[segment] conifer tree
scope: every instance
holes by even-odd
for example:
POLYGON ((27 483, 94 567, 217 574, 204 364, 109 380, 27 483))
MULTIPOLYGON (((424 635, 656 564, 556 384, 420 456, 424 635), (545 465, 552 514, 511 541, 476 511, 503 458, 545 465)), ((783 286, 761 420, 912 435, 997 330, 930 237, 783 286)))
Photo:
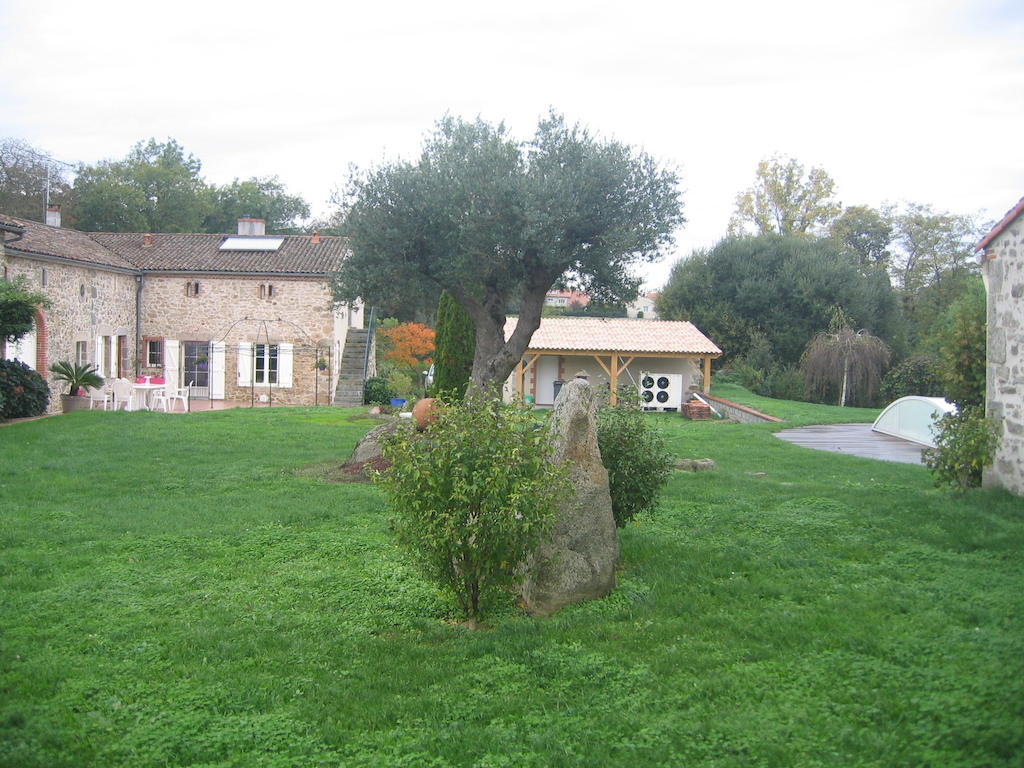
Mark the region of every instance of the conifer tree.
POLYGON ((435 342, 435 372, 432 394, 447 393, 461 399, 465 394, 471 375, 475 349, 475 327, 471 317, 453 298, 447 291, 443 291, 438 302, 435 342))

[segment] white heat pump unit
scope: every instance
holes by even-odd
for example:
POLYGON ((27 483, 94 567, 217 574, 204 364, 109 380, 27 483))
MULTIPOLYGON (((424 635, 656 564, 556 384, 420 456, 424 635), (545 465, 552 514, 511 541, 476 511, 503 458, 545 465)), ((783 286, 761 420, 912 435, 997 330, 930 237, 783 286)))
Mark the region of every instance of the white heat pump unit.
POLYGON ((683 374, 642 373, 639 388, 642 406, 646 410, 655 410, 676 411, 681 408, 683 400, 683 374))

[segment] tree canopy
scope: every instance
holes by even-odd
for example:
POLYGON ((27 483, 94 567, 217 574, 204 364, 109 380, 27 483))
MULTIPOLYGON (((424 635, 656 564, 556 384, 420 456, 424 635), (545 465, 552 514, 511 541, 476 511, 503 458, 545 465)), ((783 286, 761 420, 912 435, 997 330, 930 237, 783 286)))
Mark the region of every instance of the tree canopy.
POLYGON ((834 180, 822 169, 813 167, 805 173, 804 166, 792 157, 786 160, 777 156, 759 162, 753 186, 737 195, 735 212, 730 223, 730 233, 736 235, 745 233, 747 225, 753 225, 756 233, 763 235, 772 234, 789 235, 802 234, 826 227, 840 212, 841 208, 834 198, 834 180))
POLYGON ((14 138, 0 139, 0 211, 11 216, 36 221, 44 221, 47 201, 47 185, 49 189, 49 202, 67 207, 71 198, 71 187, 67 180, 68 165, 57 161, 25 142, 14 138))
POLYGON ((630 272, 634 264, 659 258, 672 241, 672 231, 683 222, 676 173, 659 167, 651 157, 617 141, 596 139, 584 128, 569 125, 554 112, 540 121, 532 140, 522 143, 512 140, 504 126, 447 117, 440 121, 415 162, 395 161, 353 176, 344 217, 352 253, 334 278, 334 296, 340 302, 360 297, 371 303, 395 297, 405 285, 431 284, 447 290, 472 318, 477 338, 471 382, 478 388, 506 379, 521 357, 539 323, 546 291, 560 279, 600 300, 613 301, 634 296, 639 282, 630 272), (511 301, 520 304, 516 331, 506 341, 503 328, 511 301))
POLYGON ((171 138, 163 143, 151 139, 147 142, 138 142, 123 160, 80 166, 75 182, 75 214, 81 229, 89 231, 199 232, 210 207, 208 188, 200 175, 201 162, 171 138))
POLYGON ((300 230, 300 220, 308 218, 310 214, 309 204, 301 196, 289 195, 277 176, 260 178, 255 177, 242 181, 235 179, 232 183, 211 189, 211 210, 203 222, 203 231, 211 233, 232 233, 236 231, 237 219, 245 217, 265 219, 267 234, 294 234, 300 230))
POLYGON ((796 364, 814 333, 828 326, 834 305, 842 306, 853 318, 853 322, 892 343, 900 336, 899 303, 884 273, 861 273, 854 259, 831 240, 791 236, 770 235, 757 237, 727 238, 708 251, 698 251, 675 266, 656 303, 660 318, 692 321, 722 348, 726 360, 745 355, 759 331, 769 342, 774 357, 782 364, 796 364))
POLYGON ((46 307, 49 303, 45 294, 32 290, 22 275, 12 281, 0 278, 0 342, 15 342, 30 332, 34 328, 36 311, 40 308, 46 307))
POLYGON ((165 143, 153 139, 138 142, 125 158, 80 166, 75 182, 72 212, 80 229, 88 231, 137 232, 189 232, 230 233, 235 231, 238 218, 248 216, 266 219, 268 233, 288 234, 299 229, 299 220, 309 217, 309 206, 301 197, 290 195, 276 176, 234 181, 224 186, 209 185, 201 175, 202 162, 170 137, 165 143))

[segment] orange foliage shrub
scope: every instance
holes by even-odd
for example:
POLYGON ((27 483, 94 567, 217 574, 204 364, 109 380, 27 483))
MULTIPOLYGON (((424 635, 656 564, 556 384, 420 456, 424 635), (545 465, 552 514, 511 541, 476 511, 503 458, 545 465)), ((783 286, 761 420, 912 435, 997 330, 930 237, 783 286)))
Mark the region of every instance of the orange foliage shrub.
POLYGON ((431 356, 434 351, 434 342, 435 334, 434 330, 422 324, 416 323, 405 323, 380 331, 380 335, 388 340, 391 346, 384 354, 384 359, 412 368, 430 365, 432 361, 431 356))

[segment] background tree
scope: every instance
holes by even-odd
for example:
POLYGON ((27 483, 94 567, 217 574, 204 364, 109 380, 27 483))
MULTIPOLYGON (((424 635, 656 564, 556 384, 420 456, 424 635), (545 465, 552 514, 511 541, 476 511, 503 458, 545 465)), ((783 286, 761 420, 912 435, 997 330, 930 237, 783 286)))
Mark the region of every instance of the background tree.
POLYGON ((435 368, 433 391, 438 394, 451 393, 460 400, 465 394, 471 375, 475 349, 475 330, 472 319, 447 291, 443 291, 438 304, 435 334, 435 368))
POLYGON ((54 159, 44 152, 19 139, 3 137, 0 141, 0 211, 11 216, 40 222, 45 221, 45 215, 48 185, 50 203, 68 208, 72 191, 66 177, 71 166, 54 159))
POLYGON ((859 325, 899 347, 902 329, 899 302, 883 272, 862 273, 852 256, 828 240, 805 237, 770 236, 727 238, 708 251, 698 251, 675 266, 657 301, 659 318, 692 321, 723 349, 723 363, 748 354, 756 330, 769 340, 772 355, 780 366, 795 364, 816 332, 828 326, 834 305, 842 305, 859 325))
POLYGON ((288 194, 285 187, 276 176, 260 178, 254 177, 244 181, 236 179, 230 184, 213 188, 211 192, 212 209, 207 215, 203 223, 203 231, 211 233, 235 233, 238 218, 248 217, 261 218, 266 221, 267 234, 296 234, 301 228, 301 220, 310 217, 309 204, 301 197, 288 194))
POLYGON ((835 306, 828 330, 817 334, 809 344, 801 360, 807 391, 823 400, 838 391, 838 404, 845 407, 850 401, 869 406, 876 401, 881 380, 892 355, 884 341, 864 330, 853 330, 851 317, 840 307, 835 306))
POLYGON ((773 234, 790 235, 807 233, 816 228, 824 228, 840 213, 841 207, 834 199, 834 181, 822 168, 812 168, 806 172, 803 165, 793 158, 786 160, 776 155, 759 163, 754 185, 736 196, 736 209, 730 224, 730 234, 743 234, 746 225, 752 225, 758 234, 773 234))
POLYGON ((886 271, 889 266, 891 255, 889 248, 894 236, 891 208, 877 210, 868 206, 849 206, 829 225, 828 236, 853 255, 862 270, 877 270, 886 271))
POLYGON ((384 359, 414 371, 418 374, 420 369, 431 364, 431 356, 434 351, 434 344, 435 334, 434 330, 424 325, 416 323, 404 323, 383 330, 379 333, 391 343, 384 355, 384 359))
POLYGON ((927 285, 940 285, 945 276, 962 272, 977 274, 978 269, 972 258, 973 245, 980 239, 983 227, 973 217, 935 211, 931 206, 912 203, 894 218, 895 238, 898 247, 893 256, 893 276, 896 286, 907 295, 912 296, 927 285))
POLYGON ((162 143, 152 140, 136 144, 123 160, 80 166, 74 185, 75 196, 73 212, 81 229, 88 231, 134 232, 199 232, 211 208, 210 190, 200 176, 201 162, 172 139, 162 143))
POLYGON ((447 117, 439 123, 416 163, 397 161, 353 177, 345 226, 352 252, 334 279, 334 299, 342 301, 361 296, 370 304, 399 293, 403 284, 427 282, 448 290, 473 320, 477 337, 471 383, 478 388, 507 379, 539 324, 546 292, 561 278, 600 301, 615 301, 636 295, 639 282, 630 272, 634 263, 657 259, 671 242, 672 231, 683 221, 675 173, 661 169, 648 156, 618 142, 597 140, 580 126, 568 126, 560 115, 552 114, 540 121, 533 139, 523 145, 510 139, 504 127, 447 117), (508 340, 503 336, 508 306, 513 299, 519 302, 518 325, 508 340))

